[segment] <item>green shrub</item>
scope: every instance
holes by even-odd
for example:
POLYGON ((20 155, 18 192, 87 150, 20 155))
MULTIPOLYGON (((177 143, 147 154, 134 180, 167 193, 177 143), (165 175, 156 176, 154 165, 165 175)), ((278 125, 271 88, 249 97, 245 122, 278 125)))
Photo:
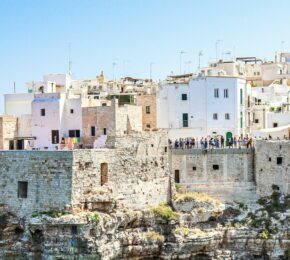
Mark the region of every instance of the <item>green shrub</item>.
POLYGON ((100 220, 100 215, 98 213, 94 213, 91 217, 91 219, 94 224, 98 224, 100 220))
POLYGON ((261 231, 258 235, 258 237, 264 239, 268 239, 270 236, 270 234, 268 230, 265 229, 261 231))
POLYGON ((239 208, 242 210, 247 210, 248 208, 248 206, 243 203, 239 203, 239 208))
POLYGON ((48 216, 52 218, 57 218, 62 216, 63 214, 63 213, 59 211, 47 210, 49 211, 37 212, 33 213, 32 216, 33 217, 39 217, 44 215, 48 216))
POLYGON ((181 190, 181 184, 175 183, 175 187, 177 192, 180 192, 181 190))
POLYGON ((176 203, 181 202, 191 201, 194 200, 199 201, 203 201, 207 202, 220 204, 220 201, 209 196, 208 194, 200 192, 183 192, 185 193, 180 193, 175 196, 174 200, 176 203))
POLYGON ((160 203, 157 207, 150 207, 150 211, 156 216, 159 216, 167 220, 174 220, 178 219, 178 215, 177 213, 173 211, 171 207, 164 203, 160 203))
POLYGON ((146 238, 147 238, 152 241, 156 243, 156 242, 159 243, 163 243, 165 240, 164 236, 154 231, 149 231, 145 233, 146 238))

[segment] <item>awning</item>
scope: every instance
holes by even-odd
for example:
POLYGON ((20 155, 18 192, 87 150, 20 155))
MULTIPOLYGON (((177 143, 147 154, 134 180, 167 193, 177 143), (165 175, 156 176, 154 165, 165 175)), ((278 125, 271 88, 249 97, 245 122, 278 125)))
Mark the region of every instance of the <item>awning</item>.
POLYGON ((4 140, 36 140, 36 137, 15 137, 13 138, 7 138, 4 140))

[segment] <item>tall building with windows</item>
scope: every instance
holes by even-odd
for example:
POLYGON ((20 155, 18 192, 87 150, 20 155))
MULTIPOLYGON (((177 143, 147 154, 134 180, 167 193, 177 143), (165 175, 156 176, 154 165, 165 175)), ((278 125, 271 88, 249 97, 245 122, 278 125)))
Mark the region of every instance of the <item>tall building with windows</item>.
POLYGON ((202 137, 218 135, 223 135, 228 137, 242 135, 249 133, 250 119, 251 115, 250 111, 251 107, 250 96, 250 86, 246 84, 246 80, 238 77, 220 76, 213 77, 209 76, 205 77, 195 77, 183 82, 174 80, 162 82, 157 93, 157 127, 168 130, 169 136, 172 139, 183 137, 202 137))

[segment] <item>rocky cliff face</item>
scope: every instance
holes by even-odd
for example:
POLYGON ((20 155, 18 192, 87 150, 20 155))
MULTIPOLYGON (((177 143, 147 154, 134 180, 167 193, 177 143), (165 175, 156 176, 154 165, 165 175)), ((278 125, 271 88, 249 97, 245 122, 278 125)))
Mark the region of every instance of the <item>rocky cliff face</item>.
POLYGON ((133 211, 116 207, 108 212, 84 211, 67 214, 59 212, 42 212, 25 219, 20 219, 6 211, 4 206, 0 208, 0 259, 139 259, 288 259, 290 246, 289 233, 289 203, 288 198, 276 193, 270 197, 260 200, 258 204, 249 206, 243 204, 237 205, 224 205, 206 195, 198 193, 186 193, 184 194, 177 194, 173 202, 173 209, 164 204, 139 211, 133 211))

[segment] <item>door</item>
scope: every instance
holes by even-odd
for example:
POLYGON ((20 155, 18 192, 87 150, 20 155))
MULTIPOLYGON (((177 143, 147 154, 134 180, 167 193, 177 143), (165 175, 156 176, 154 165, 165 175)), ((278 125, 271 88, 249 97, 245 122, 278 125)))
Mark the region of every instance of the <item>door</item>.
POLYGON ((180 183, 180 177, 179 170, 175 170, 175 183, 180 183))
POLYGON ((17 150, 23 150, 24 148, 24 140, 22 139, 18 140, 17 141, 17 150))
POLYGON ((232 138, 232 133, 231 132, 227 132, 226 135, 226 146, 229 146, 229 139, 232 138))
POLYGON ((106 183, 108 182, 108 164, 106 163, 101 163, 101 186, 102 186, 106 183))
POLYGON ((59 130, 53 130, 51 131, 52 137, 52 144, 58 144, 59 142, 59 130))

